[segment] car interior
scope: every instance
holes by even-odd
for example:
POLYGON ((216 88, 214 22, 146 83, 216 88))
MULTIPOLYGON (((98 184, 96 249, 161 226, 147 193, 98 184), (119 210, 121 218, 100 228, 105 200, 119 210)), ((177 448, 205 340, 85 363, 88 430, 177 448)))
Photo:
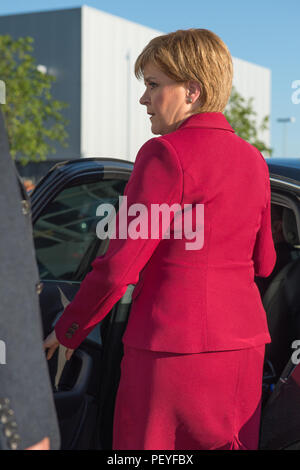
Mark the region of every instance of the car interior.
MULTIPOLYGON (((129 286, 124 296, 114 307, 108 316, 98 324, 73 354, 69 361, 65 360, 65 348, 60 346, 48 363, 49 372, 60 430, 62 450, 89 449, 108 449, 112 447, 113 414, 115 398, 119 381, 120 365, 123 352, 121 339, 127 323, 133 286, 129 286)), ((99 219, 95 218, 96 208, 102 202, 109 203, 118 210, 119 196, 123 191, 127 180, 112 179, 66 187, 47 207, 34 225, 33 232, 38 266, 43 287, 40 297, 40 304, 43 333, 44 338, 51 332, 67 304, 73 299, 80 286, 82 280, 91 268, 91 263, 95 257, 103 255, 108 247, 109 238, 99 239, 96 235, 96 226, 99 219)))
POLYGON ((261 290, 263 304, 266 311, 271 340, 270 344, 266 345, 265 364, 263 382, 263 395, 260 440, 260 449, 267 450, 281 449, 300 450, 300 370, 293 358, 294 350, 294 341, 300 341, 300 240, 299 201, 282 194, 275 195, 272 204, 272 228, 277 257, 276 265, 271 275, 265 280, 258 279, 257 283, 261 290))
MULTIPOLYGON (((123 353, 122 338, 127 323, 131 302, 131 297, 134 286, 129 286, 125 294, 108 315, 96 327, 74 353, 70 361, 64 359, 64 347, 60 347, 48 363, 50 376, 61 434, 61 449, 112 449, 113 416, 115 400, 120 376, 120 365, 123 353)), ((65 307, 74 297, 86 272, 90 269, 90 263, 97 256, 104 254, 108 245, 108 239, 102 241, 95 237, 95 225, 90 216, 95 210, 95 200, 99 201, 99 186, 95 184, 72 188, 67 188, 48 208, 46 214, 41 216, 33 228, 38 262, 43 284, 40 300, 44 337, 50 333, 65 307), (91 207, 87 203, 87 194, 92 202, 91 207), (60 253, 54 261, 53 252, 60 253), (69 224, 66 214, 71 216, 69 224), (57 222, 63 216, 61 225, 57 222), (80 221, 74 225, 73 219, 80 221)), ((267 316, 272 343, 266 346, 265 364, 263 378, 263 406, 267 402, 287 365, 292 353, 291 345, 294 339, 300 339, 300 240, 299 201, 283 194, 272 194, 272 232, 277 255, 275 268, 268 278, 255 278, 267 316)), ((109 181, 105 182, 109 190, 109 201, 115 201, 118 194, 122 193, 126 182, 109 181)))
POLYGON ((292 208, 274 203, 272 203, 271 213, 272 215, 272 230, 275 248, 277 257, 275 266, 271 275, 267 278, 256 278, 256 282, 260 291, 263 303, 267 316, 268 325, 272 342, 266 346, 265 365, 266 369, 266 376, 269 376, 269 383, 272 375, 273 384, 277 382, 293 351, 291 348, 292 342, 296 339, 300 339, 300 294, 299 286, 300 276, 300 243, 296 218, 295 213, 292 208))

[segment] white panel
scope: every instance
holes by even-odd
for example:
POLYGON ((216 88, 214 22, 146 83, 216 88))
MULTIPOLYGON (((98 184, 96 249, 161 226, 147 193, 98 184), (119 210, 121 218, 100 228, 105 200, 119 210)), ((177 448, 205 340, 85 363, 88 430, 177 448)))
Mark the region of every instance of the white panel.
MULTIPOLYGON (((253 97, 253 107, 257 114, 256 118, 256 122, 260 125, 264 117, 271 114, 271 71, 268 69, 233 57, 234 73, 233 83, 239 93, 246 99, 253 97)), ((270 145, 270 129, 260 133, 259 136, 267 145, 270 145)))
POLYGON ((150 124, 145 107, 139 104, 139 99, 144 90, 143 81, 138 81, 134 75, 134 63, 139 53, 153 37, 161 33, 157 31, 85 6, 82 9, 82 92, 81 101, 82 107, 81 126, 81 152, 83 156, 108 156, 129 159, 134 161, 137 152, 143 143, 153 136, 150 130, 150 124))
MULTIPOLYGON (((146 108, 139 104, 139 100, 144 91, 143 81, 138 81, 134 75, 134 64, 138 55, 152 38, 163 33, 89 7, 83 6, 82 11, 82 72, 81 115, 81 156, 108 156, 116 158, 123 158, 134 161, 138 150, 153 135, 150 130, 150 122, 146 113, 146 108)), ((263 117, 270 114, 270 94, 271 74, 270 70, 233 57, 234 69, 234 84, 239 92, 246 98, 254 97, 254 108, 257 113, 257 121, 261 122, 263 117)), ((260 136, 268 146, 270 142, 270 131, 266 131, 260 136)))

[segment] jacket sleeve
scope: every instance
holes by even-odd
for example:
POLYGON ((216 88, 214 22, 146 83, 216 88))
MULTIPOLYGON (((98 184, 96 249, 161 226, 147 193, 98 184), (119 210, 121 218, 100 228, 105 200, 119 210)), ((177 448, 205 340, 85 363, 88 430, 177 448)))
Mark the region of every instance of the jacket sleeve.
POLYGON ((46 437, 50 438, 51 450, 60 449, 60 436, 51 384, 48 371, 48 366, 43 348, 43 335, 36 284, 39 280, 35 257, 30 214, 29 210, 22 211, 21 198, 13 163, 10 157, 2 114, 0 111, 0 212, 2 219, 0 234, 0 277, 1 281, 0 328, 0 450, 24 449, 37 443, 46 437))
POLYGON ((267 168, 266 189, 266 202, 262 211, 260 227, 257 233, 253 253, 255 276, 264 277, 268 277, 273 270, 276 262, 276 253, 272 236, 271 221, 271 195, 269 175, 268 169, 267 168))
POLYGON ((81 343, 94 327, 98 323, 108 314, 114 305, 124 294, 129 284, 134 284, 138 282, 139 274, 156 248, 162 237, 150 238, 151 216, 151 204, 180 204, 182 199, 183 183, 182 169, 176 152, 169 142, 160 137, 149 140, 140 150, 137 156, 132 174, 125 189, 126 205, 123 199, 119 212, 116 218, 116 238, 110 240, 108 251, 104 256, 96 258, 92 264, 93 269, 84 279, 79 290, 74 299, 67 307, 55 326, 56 335, 60 343, 67 347, 74 349, 81 343), (148 237, 143 233, 143 238, 134 238, 130 228, 134 220, 134 214, 135 210, 142 225, 148 227, 148 237), (117 237, 124 226, 124 216, 127 221, 126 238, 117 237), (143 204, 142 209, 136 204, 143 204))

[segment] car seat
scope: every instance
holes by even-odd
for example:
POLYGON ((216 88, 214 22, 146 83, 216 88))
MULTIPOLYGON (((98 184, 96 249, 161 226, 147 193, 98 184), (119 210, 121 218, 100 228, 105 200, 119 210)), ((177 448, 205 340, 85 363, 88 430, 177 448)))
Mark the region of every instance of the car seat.
MULTIPOLYGON (((273 279, 267 289, 263 299, 263 303, 267 316, 269 330, 272 342, 266 345, 266 360, 270 360, 275 370, 277 380, 288 361, 293 353, 292 342, 296 339, 300 339, 300 258, 297 257, 284 266, 273 279)), ((295 216, 292 210, 284 208, 283 213, 283 232, 286 242, 292 245, 297 249, 296 245, 300 245, 299 235, 295 216)), ((293 252, 297 255, 297 251, 293 252)))

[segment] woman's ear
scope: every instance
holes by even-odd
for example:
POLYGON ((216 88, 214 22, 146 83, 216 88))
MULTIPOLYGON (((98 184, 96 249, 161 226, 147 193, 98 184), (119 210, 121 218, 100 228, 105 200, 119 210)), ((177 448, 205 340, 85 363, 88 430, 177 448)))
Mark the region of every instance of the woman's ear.
POLYGON ((188 95, 192 100, 192 101, 194 104, 196 100, 197 101, 200 96, 201 92, 201 84, 197 82, 192 80, 187 82, 187 91, 188 95))

